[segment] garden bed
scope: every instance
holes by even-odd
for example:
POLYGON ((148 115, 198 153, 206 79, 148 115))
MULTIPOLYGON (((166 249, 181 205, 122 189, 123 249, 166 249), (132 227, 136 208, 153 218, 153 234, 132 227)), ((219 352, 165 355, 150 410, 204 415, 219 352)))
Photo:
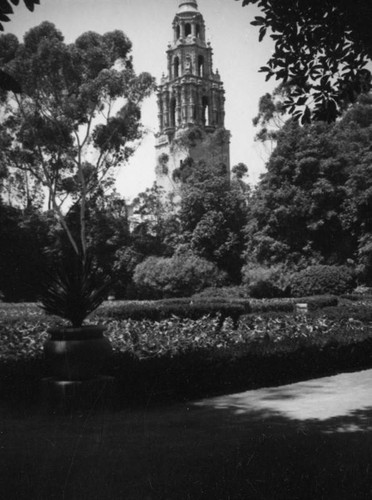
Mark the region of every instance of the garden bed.
MULTIPOLYGON (((342 306, 310 311, 307 315, 273 311, 259 314, 242 314, 237 324, 230 316, 221 320, 221 314, 196 318, 182 318, 174 316, 159 320, 115 319, 106 312, 119 304, 105 304, 105 315, 98 314, 95 319, 107 325, 107 334, 114 346, 114 356, 106 369, 107 373, 116 376, 119 396, 127 400, 169 397, 176 398, 189 398, 258 387, 264 385, 274 385, 351 370, 372 367, 372 314, 368 305, 344 301, 342 306)), ((51 322, 35 304, 19 305, 0 305, 1 326, 0 345, 0 392, 2 397, 17 399, 31 399, 37 395, 39 379, 46 374, 42 356, 42 346, 51 322)), ((172 303, 183 303, 178 299, 172 303)))

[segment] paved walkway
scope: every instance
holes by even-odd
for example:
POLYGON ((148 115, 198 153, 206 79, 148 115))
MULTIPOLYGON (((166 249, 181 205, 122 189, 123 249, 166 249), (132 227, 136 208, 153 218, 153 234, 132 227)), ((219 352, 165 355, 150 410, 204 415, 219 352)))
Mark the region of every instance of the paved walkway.
POLYGON ((0 435, 0 497, 5 499, 70 500, 138 500, 260 499, 275 500, 354 500, 372 499, 372 370, 307 381, 280 387, 263 389, 164 407, 129 408, 119 411, 67 417, 36 414, 13 414, 3 411, 0 435))

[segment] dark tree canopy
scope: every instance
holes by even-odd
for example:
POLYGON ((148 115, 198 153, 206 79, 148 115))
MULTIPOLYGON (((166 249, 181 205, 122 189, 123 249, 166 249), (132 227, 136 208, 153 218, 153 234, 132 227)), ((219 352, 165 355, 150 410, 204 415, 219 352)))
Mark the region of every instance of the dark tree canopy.
POLYGON ((263 176, 250 201, 250 217, 246 228, 248 261, 269 265, 281 263, 292 265, 306 265, 314 263, 331 264, 344 264, 353 261, 369 283, 372 278, 371 244, 372 240, 372 155, 371 151, 372 131, 372 99, 363 96, 357 104, 351 107, 342 119, 332 124, 318 122, 301 127, 295 120, 289 120, 278 134, 277 146, 267 165, 267 172, 263 176))
POLYGON ((266 79, 274 77, 282 82, 291 82, 291 87, 288 98, 285 103, 286 109, 303 123, 308 122, 312 119, 331 122, 336 119, 345 105, 356 100, 360 93, 368 92, 371 86, 371 75, 366 67, 372 56, 372 32, 370 28, 370 21, 372 17, 372 2, 367 0, 281 0, 243 0, 242 5, 256 4, 263 14, 256 17, 252 24, 259 27, 259 41, 269 34, 275 43, 275 49, 268 62, 260 69, 267 74, 266 79))
MULTIPOLYGON (((246 204, 248 193, 242 188, 241 179, 230 181, 225 164, 209 165, 202 161, 194 162, 190 157, 184 161, 178 173, 181 186, 181 204, 179 213, 181 230, 184 239, 194 253, 208 260, 217 264, 219 268, 227 272, 234 282, 238 282, 240 278, 240 271, 242 263, 241 256, 243 248, 243 229, 246 219, 246 204)), ((245 173, 247 167, 241 163, 238 171, 245 173)))

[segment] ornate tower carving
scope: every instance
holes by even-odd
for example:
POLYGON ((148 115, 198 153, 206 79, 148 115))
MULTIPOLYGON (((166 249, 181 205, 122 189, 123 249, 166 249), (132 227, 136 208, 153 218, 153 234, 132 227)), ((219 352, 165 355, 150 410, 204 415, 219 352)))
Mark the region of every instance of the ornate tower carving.
POLYGON ((210 43, 206 42, 204 18, 198 9, 197 0, 179 0, 179 6, 173 22, 173 42, 168 45, 167 56, 167 74, 163 76, 157 90, 158 104, 159 128, 156 145, 157 156, 156 179, 157 184, 165 189, 165 193, 176 193, 178 188, 173 176, 174 170, 179 168, 186 157, 190 156, 195 160, 203 159, 207 162, 224 163, 229 171, 229 134, 224 127, 225 112, 224 107, 224 90, 218 71, 213 72, 212 50, 210 43), (220 131, 218 140, 212 141, 211 138, 216 130, 220 131))

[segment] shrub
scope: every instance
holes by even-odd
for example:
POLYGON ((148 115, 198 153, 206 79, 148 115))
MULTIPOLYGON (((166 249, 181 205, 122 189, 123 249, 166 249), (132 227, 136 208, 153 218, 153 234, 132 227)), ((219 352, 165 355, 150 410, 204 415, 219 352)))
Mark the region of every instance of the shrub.
POLYGON ((290 288, 291 296, 295 297, 299 297, 328 294, 340 295, 348 292, 354 288, 355 280, 352 271, 345 266, 314 265, 293 274, 290 279, 290 288))
POLYGON ((186 253, 182 254, 177 254, 171 258, 157 257, 151 256, 141 263, 135 268, 133 279, 136 286, 143 297, 150 298, 175 297, 189 296, 193 293, 197 292, 208 286, 222 284, 225 278, 225 274, 218 270, 216 265, 191 253, 186 253))
POLYGON ((250 264, 243 269, 243 282, 247 287, 248 295, 254 298, 273 298, 286 296, 288 293, 288 279, 287 274, 281 266, 269 267, 260 266, 252 268, 250 264))

